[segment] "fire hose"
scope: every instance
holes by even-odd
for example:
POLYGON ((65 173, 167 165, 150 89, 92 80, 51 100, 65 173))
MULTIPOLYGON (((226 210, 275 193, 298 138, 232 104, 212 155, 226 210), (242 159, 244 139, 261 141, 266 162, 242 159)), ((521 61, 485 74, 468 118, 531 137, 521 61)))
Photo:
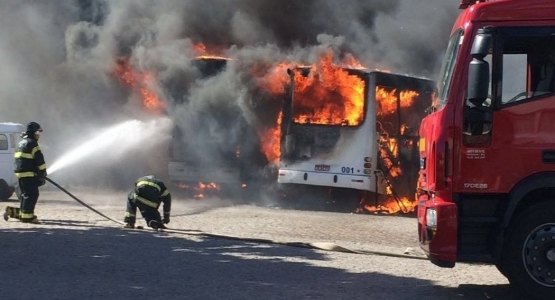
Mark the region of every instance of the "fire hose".
POLYGON ((62 187, 51 179, 47 177, 45 177, 46 181, 50 182, 51 183, 59 189, 68 195, 76 201, 82 205, 96 213, 105 218, 116 223, 123 225, 124 223, 125 222, 118 221, 100 212, 81 200, 62 187))
MULTIPOLYGON (((309 243, 303 242, 280 242, 268 239, 252 238, 239 237, 226 235, 208 233, 200 231, 166 228, 159 231, 164 232, 189 235, 201 236, 226 239, 268 244, 276 244, 296 247, 309 248, 337 252, 359 254, 374 255, 403 258, 427 260, 427 258, 422 256, 402 254, 391 253, 379 251, 358 250, 349 249, 329 242, 313 242, 309 243)), ((116 220, 102 213, 78 198, 50 178, 46 177, 45 179, 80 204, 106 219, 121 225, 125 224, 124 222, 116 220)), ((141 228, 136 228, 140 230, 141 228)))

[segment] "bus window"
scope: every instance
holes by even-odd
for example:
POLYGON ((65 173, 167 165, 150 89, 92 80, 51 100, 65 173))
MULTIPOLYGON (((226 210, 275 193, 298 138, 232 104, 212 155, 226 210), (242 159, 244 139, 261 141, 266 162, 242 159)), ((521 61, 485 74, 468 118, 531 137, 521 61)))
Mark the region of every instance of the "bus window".
POLYGON ((0 134, 0 150, 8 150, 8 139, 6 135, 4 134, 0 134))

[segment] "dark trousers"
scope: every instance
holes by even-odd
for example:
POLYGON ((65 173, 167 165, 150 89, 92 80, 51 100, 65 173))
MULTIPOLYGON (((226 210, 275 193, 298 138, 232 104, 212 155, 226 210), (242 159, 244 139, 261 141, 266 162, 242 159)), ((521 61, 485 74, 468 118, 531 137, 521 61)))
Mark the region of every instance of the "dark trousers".
POLYGON ((141 214, 145 220, 148 226, 155 228, 161 228, 162 223, 161 216, 157 208, 150 207, 139 201, 135 199, 133 191, 128 194, 127 209, 126 214, 135 215, 138 207, 141 214))
POLYGON ((23 219, 34 219, 34 210, 39 197, 39 188, 40 184, 36 178, 19 178, 19 187, 21 192, 20 213, 23 219))

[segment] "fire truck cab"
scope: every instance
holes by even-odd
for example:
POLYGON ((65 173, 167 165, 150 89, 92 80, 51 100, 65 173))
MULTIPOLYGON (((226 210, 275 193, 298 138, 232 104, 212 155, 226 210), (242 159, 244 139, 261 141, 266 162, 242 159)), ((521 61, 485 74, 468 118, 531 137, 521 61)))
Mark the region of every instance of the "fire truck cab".
POLYGON ((526 296, 542 299, 555 299, 555 121, 555 2, 542 0, 488 0, 476 1, 462 0, 460 6, 461 12, 454 24, 438 82, 438 96, 429 115, 423 119, 420 128, 420 170, 418 184, 418 230, 420 243, 432 262, 443 267, 453 267, 456 262, 492 263, 526 296))
POLYGON ((17 185, 17 179, 14 174, 14 154, 18 143, 20 139, 20 135, 24 130, 24 125, 17 123, 0 123, 0 200, 5 200, 12 196, 17 185))

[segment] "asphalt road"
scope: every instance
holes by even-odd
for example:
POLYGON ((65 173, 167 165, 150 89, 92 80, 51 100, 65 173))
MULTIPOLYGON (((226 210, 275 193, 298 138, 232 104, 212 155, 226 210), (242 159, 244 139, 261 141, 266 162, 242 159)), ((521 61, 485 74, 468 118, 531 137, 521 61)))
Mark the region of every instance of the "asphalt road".
MULTIPOLYGON (((42 192, 36 212, 43 224, 25 224, 12 220, 0 223, 0 251, 5 259, 0 265, 1 299, 283 299, 520 299, 506 280, 493 266, 458 264, 454 269, 441 269, 427 261, 417 246, 416 221, 413 217, 390 216, 283 209, 262 201, 256 204, 240 204, 220 199, 175 199, 170 224, 177 231, 155 232, 151 230, 126 230, 82 206, 63 193, 48 190, 42 192), (338 251, 322 250, 331 246, 340 247, 338 251), (345 248, 359 253, 347 253, 345 248)), ((126 192, 103 192, 79 190, 73 194, 115 220, 123 219, 126 192)), ((13 200, 1 204, 18 205, 17 201, 13 200)))

